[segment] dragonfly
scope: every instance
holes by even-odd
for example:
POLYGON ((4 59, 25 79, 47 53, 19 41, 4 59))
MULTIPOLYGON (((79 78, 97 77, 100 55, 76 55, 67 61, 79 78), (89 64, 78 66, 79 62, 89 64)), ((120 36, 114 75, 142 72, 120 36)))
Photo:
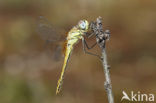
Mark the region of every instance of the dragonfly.
MULTIPOLYGON (((101 58, 99 55, 93 53, 86 50, 87 47, 88 50, 96 46, 97 43, 95 43, 91 46, 89 47, 85 39, 85 37, 86 35, 89 39, 92 35, 93 37, 93 34, 89 34, 89 36, 87 36, 87 33, 90 29, 90 24, 87 20, 83 19, 85 20, 80 20, 76 25, 72 27, 70 31, 68 32, 66 37, 65 37, 66 39, 64 41, 64 60, 61 73, 60 78, 58 80, 56 90, 56 94, 59 94, 60 93, 64 78, 64 76, 67 66, 68 62, 75 45, 81 40, 82 40, 83 48, 84 53, 96 56, 96 57, 101 58)), ((60 35, 57 34, 57 33, 47 19, 41 16, 39 18, 38 30, 40 37, 44 39, 45 41, 47 38, 47 41, 53 42, 57 43, 55 42, 62 40, 60 35)))

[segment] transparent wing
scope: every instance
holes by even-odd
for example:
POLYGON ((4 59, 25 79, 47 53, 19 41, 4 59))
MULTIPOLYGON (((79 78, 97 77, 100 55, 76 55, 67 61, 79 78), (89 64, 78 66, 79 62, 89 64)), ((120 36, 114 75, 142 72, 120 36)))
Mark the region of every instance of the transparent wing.
POLYGON ((59 61, 62 56, 62 46, 61 44, 60 46, 61 42, 65 41, 65 36, 63 35, 63 31, 61 34, 60 30, 50 23, 45 17, 41 16, 40 16, 37 21, 37 32, 38 34, 41 38, 42 39, 46 41, 46 45, 44 46, 48 47, 48 51, 49 51, 49 49, 52 54, 52 56, 53 60, 58 61, 59 61))
POLYGON ((51 46, 48 45, 47 49, 46 47, 46 53, 50 58, 56 62, 60 61, 63 56, 62 51, 62 46, 58 45, 60 44, 57 45, 58 44, 51 46))
POLYGON ((37 21, 37 31, 39 35, 42 39, 47 41, 52 42, 60 41, 61 40, 61 36, 62 36, 60 32, 56 30, 58 29, 54 28, 56 27, 52 25, 45 17, 41 16, 40 15, 37 21))

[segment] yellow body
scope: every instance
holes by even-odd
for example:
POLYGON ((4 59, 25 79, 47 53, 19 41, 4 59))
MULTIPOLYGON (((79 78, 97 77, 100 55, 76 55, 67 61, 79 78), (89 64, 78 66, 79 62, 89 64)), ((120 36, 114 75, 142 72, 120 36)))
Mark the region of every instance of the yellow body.
POLYGON ((79 40, 83 38, 83 36, 85 33, 86 32, 87 32, 89 25, 89 24, 85 19, 86 24, 87 22, 85 29, 83 29, 78 25, 72 28, 69 32, 67 36, 67 41, 65 49, 65 56, 63 65, 61 75, 58 81, 57 85, 56 94, 58 94, 60 92, 62 84, 63 84, 64 75, 67 64, 71 53, 73 49, 73 47, 79 40))

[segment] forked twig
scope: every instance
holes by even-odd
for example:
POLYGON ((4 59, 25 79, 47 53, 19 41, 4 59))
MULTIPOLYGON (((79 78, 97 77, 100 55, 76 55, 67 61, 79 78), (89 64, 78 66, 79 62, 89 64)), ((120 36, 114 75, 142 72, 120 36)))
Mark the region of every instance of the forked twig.
POLYGON ((102 18, 100 17, 98 17, 96 21, 91 23, 90 28, 91 26, 91 29, 96 36, 96 40, 98 45, 99 45, 102 51, 102 60, 105 77, 105 81, 106 80, 104 84, 104 86, 106 90, 108 98, 108 102, 110 103, 114 103, 114 99, 112 91, 111 79, 110 78, 109 68, 110 68, 107 63, 107 59, 106 48, 106 40, 109 40, 110 34, 109 30, 104 31, 106 32, 103 31, 102 22, 102 18))

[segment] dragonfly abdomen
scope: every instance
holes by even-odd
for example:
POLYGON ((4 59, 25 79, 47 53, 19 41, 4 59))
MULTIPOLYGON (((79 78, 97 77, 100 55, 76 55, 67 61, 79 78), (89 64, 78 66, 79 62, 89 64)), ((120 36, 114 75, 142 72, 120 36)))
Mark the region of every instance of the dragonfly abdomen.
POLYGON ((68 62, 73 48, 73 45, 67 43, 65 50, 65 56, 63 65, 61 75, 58 81, 56 92, 57 95, 59 92, 60 92, 62 84, 63 84, 63 80, 65 72, 67 65, 68 62))

